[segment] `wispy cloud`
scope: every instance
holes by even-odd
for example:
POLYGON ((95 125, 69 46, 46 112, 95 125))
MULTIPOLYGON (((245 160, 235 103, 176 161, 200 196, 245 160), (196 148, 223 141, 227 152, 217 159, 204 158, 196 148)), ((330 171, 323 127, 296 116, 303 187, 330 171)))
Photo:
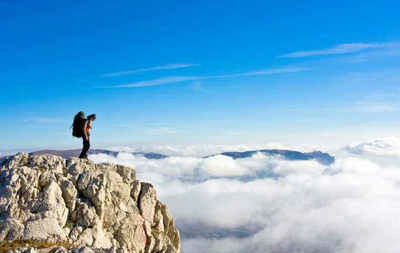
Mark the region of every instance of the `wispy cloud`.
POLYGON ((120 85, 109 87, 110 88, 134 88, 152 86, 156 86, 173 83, 177 83, 185 81, 189 81, 203 79, 202 77, 194 76, 173 76, 169 77, 166 77, 155 79, 143 81, 132 83, 120 85))
POLYGON ((173 83, 178 83, 186 81, 195 81, 209 79, 219 79, 241 77, 269 75, 280 74, 291 73, 307 71, 311 70, 311 68, 303 67, 283 67, 285 68, 269 69, 259 70, 233 74, 220 75, 200 76, 172 76, 149 80, 126 84, 119 85, 108 87, 109 88, 134 88, 152 86, 156 86, 168 84, 173 83))
POLYGON ((186 68, 194 66, 197 66, 197 64, 166 64, 168 65, 154 66, 155 67, 142 68, 131 70, 122 71, 110 73, 103 74, 102 77, 113 77, 117 76, 130 75, 138 73, 145 72, 161 70, 168 70, 177 69, 186 68))
POLYGON ((392 43, 348 43, 346 44, 340 44, 330 48, 322 49, 318 50, 302 51, 294 52, 280 56, 282 58, 297 58, 324 55, 348 54, 366 50, 366 49, 383 48, 388 46, 392 43))
POLYGON ((268 69, 252 71, 241 73, 222 75, 209 76, 207 77, 208 79, 215 78, 224 78, 241 77, 252 76, 271 75, 278 74, 293 73, 307 71, 311 70, 311 68, 305 67, 282 67, 284 68, 268 69))

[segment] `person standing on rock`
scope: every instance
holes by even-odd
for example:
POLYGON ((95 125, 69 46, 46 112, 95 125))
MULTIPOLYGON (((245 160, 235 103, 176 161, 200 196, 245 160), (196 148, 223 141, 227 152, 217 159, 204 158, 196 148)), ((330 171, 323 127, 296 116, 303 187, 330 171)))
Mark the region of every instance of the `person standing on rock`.
POLYGON ((83 140, 83 146, 82 151, 79 157, 79 158, 83 158, 87 159, 87 152, 89 151, 90 147, 90 134, 92 127, 91 128, 91 124, 95 119, 96 121, 96 114, 92 114, 88 116, 83 125, 83 130, 82 128, 83 134, 82 136, 83 140))
POLYGON ((89 151, 90 147, 90 134, 92 127, 91 128, 91 124, 95 119, 96 121, 96 114, 92 114, 85 118, 84 113, 85 112, 79 112, 79 113, 75 115, 73 123, 73 131, 72 135, 75 137, 84 139, 83 140, 83 147, 80 155, 79 158, 82 158, 87 159, 87 152, 89 151))

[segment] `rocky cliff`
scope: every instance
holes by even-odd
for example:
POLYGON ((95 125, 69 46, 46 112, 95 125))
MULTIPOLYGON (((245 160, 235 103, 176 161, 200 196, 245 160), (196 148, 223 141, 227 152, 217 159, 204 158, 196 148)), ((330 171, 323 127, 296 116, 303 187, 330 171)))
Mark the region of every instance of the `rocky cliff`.
POLYGON ((67 252, 97 252, 174 253, 180 252, 180 237, 167 207, 157 199, 155 189, 151 184, 138 181, 132 168, 111 164, 95 164, 91 161, 73 158, 66 160, 61 157, 47 154, 35 155, 21 153, 0 162, 0 244, 2 251, 25 252, 35 252, 35 251, 56 253, 67 252))

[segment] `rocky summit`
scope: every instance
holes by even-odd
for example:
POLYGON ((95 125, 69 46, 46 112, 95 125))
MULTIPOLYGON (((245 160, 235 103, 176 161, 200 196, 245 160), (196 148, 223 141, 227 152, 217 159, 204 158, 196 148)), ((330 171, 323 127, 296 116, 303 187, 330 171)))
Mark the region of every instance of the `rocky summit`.
POLYGON ((96 164, 88 160, 74 158, 66 160, 61 157, 47 154, 37 155, 30 155, 23 152, 0 161, 0 244, 2 252, 27 252, 60 253, 64 252, 85 253, 95 252, 100 253, 123 253, 127 252, 138 253, 180 253, 180 236, 166 205, 160 202, 157 198, 155 189, 151 184, 138 181, 134 169, 120 165, 108 164, 96 164))

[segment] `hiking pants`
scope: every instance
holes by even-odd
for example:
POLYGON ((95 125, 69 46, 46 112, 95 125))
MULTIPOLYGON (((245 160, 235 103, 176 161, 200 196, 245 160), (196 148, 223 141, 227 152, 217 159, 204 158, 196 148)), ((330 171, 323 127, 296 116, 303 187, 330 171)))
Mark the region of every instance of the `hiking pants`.
POLYGON ((83 146, 82 151, 79 157, 80 158, 87 158, 87 153, 90 148, 90 142, 89 140, 85 140, 83 137, 83 146))

